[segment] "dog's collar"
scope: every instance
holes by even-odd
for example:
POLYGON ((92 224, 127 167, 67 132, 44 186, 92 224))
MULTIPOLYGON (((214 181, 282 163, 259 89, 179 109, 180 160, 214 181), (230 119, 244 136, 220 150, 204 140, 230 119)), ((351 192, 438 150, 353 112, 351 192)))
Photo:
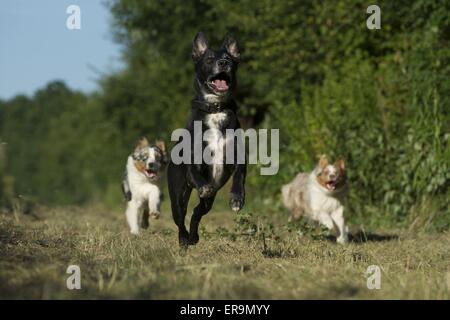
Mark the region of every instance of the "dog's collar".
POLYGON ((192 107, 193 108, 198 109, 207 113, 217 113, 221 112, 225 109, 235 109, 236 105, 234 101, 232 99, 226 102, 216 102, 212 103, 196 99, 195 99, 191 101, 192 107))

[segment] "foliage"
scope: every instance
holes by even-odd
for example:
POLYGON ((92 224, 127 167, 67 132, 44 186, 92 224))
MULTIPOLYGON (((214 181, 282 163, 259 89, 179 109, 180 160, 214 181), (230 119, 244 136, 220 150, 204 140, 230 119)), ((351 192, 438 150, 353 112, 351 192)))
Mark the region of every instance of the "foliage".
POLYGON ((382 11, 382 30, 368 30, 365 26, 367 1, 260 1, 238 0, 233 2, 205 0, 182 2, 173 0, 159 1, 115 0, 107 4, 113 15, 113 30, 117 41, 123 45, 123 58, 127 66, 123 71, 105 76, 100 82, 101 90, 88 96, 72 91, 59 81, 51 83, 31 97, 20 96, 0 103, 0 140, 7 143, 7 161, 0 177, 7 175, 15 193, 34 197, 37 201, 49 204, 81 204, 100 201, 114 207, 120 203, 119 183, 126 158, 138 136, 161 137, 169 141, 172 130, 185 125, 190 111, 189 102, 193 95, 193 70, 190 54, 191 41, 196 32, 204 30, 213 46, 219 46, 226 33, 234 34, 240 41, 242 53, 237 96, 242 123, 247 127, 280 128, 280 172, 275 176, 260 176, 258 166, 251 166, 247 186, 250 206, 280 212, 279 188, 298 172, 311 170, 319 154, 326 153, 330 156, 344 155, 348 160, 350 184, 349 215, 354 223, 378 226, 409 226, 413 229, 447 230, 450 226, 449 160, 450 66, 450 3, 444 0, 378 1, 382 11))

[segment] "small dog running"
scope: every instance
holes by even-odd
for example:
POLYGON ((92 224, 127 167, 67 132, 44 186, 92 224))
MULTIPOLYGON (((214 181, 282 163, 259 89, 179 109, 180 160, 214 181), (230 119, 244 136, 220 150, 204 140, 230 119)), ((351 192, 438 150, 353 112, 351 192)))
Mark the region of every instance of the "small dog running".
POLYGON ((122 190, 127 202, 126 217, 132 234, 139 234, 139 213, 142 211, 141 227, 145 229, 149 228, 149 217, 157 219, 160 215, 161 192, 157 183, 159 179, 160 175, 168 161, 167 159, 164 142, 160 140, 156 141, 155 145, 150 145, 149 141, 145 137, 141 137, 138 142, 133 153, 128 158, 124 178, 122 182, 122 190))
POLYGON ((345 199, 348 188, 346 174, 345 161, 342 159, 337 160, 334 164, 329 164, 326 157, 322 155, 315 169, 310 173, 299 173, 292 182, 283 186, 282 190, 283 204, 290 210, 291 216, 290 220, 297 220, 302 216, 310 220, 318 222, 326 226, 330 230, 335 230, 337 233, 337 242, 341 244, 348 242, 348 229, 345 224, 344 215, 344 207, 345 199))

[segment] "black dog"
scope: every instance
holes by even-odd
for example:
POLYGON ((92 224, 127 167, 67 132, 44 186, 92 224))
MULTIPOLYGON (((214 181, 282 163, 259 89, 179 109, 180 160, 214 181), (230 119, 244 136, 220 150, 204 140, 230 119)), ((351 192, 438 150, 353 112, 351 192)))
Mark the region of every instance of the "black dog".
POLYGON ((230 205, 233 211, 237 212, 244 207, 246 166, 245 162, 240 164, 236 161, 238 140, 235 136, 234 150, 235 160, 232 165, 225 162, 225 129, 240 129, 240 124, 236 116, 237 106, 233 98, 233 92, 236 86, 236 73, 240 55, 237 41, 231 37, 226 37, 220 50, 216 51, 211 50, 203 33, 198 33, 193 42, 192 56, 194 61, 196 76, 194 83, 197 95, 192 102, 192 113, 186 129, 191 133, 191 151, 192 161, 188 164, 175 164, 171 158, 168 168, 168 184, 173 217, 179 231, 179 244, 183 247, 196 244, 199 240, 198 227, 202 216, 208 213, 212 206, 217 192, 229 179, 233 175, 230 200, 230 205), (194 121, 201 121, 201 133, 211 128, 216 129, 217 134, 201 142, 202 156, 204 150, 207 146, 215 157, 220 157, 222 164, 207 164, 202 159, 202 164, 194 164, 194 121), (191 192, 193 188, 197 189, 200 201, 194 210, 191 219, 189 233, 185 225, 185 217, 191 192))

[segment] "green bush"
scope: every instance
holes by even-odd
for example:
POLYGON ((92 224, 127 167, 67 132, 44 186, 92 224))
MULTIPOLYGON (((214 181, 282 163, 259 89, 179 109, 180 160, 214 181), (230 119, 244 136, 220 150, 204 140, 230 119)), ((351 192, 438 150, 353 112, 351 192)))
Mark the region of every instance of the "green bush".
MULTIPOLYGON (((380 226, 408 226, 444 230, 450 227, 449 161, 450 157, 449 134, 449 114, 450 106, 448 93, 450 89, 449 72, 449 49, 443 44, 448 42, 448 18, 436 11, 430 14, 430 20, 424 21, 420 28, 402 35, 402 42, 393 41, 389 44, 391 52, 383 57, 373 57, 363 50, 356 51, 353 57, 341 62, 339 67, 325 67, 323 82, 319 85, 303 82, 299 91, 300 99, 287 102, 276 101, 266 125, 280 128, 282 137, 281 172, 277 177, 260 177, 252 175, 254 185, 265 185, 264 192, 259 194, 268 204, 267 195, 279 195, 279 185, 287 182, 299 171, 311 171, 319 154, 325 153, 333 158, 343 154, 349 162, 349 178, 351 189, 349 196, 349 215, 354 222, 380 226)), ((279 198, 270 197, 276 208, 280 208, 279 198)))
POLYGON ((189 101, 193 96, 193 68, 190 54, 192 37, 200 30, 206 33, 213 47, 218 47, 226 33, 233 33, 240 41, 242 52, 237 98, 241 120, 246 126, 280 129, 280 170, 276 176, 259 176, 259 166, 249 166, 247 206, 287 215, 280 202, 280 187, 300 171, 311 171, 319 154, 327 153, 331 158, 342 154, 348 161, 350 186, 349 215, 354 223, 374 226, 409 227, 413 230, 448 230, 450 226, 449 162, 450 84, 450 2, 445 0, 379 1, 382 13, 382 30, 367 30, 367 1, 258 1, 238 0, 233 2, 206 0, 183 2, 174 0, 162 1, 114 0, 108 3, 113 16, 113 30, 117 41, 123 45, 124 70, 101 78, 101 91, 88 96, 72 91, 59 81, 51 83, 31 97, 18 96, 8 101, 0 101, 0 139, 8 145, 8 160, 1 175, 6 176, 16 195, 32 196, 47 205, 99 203, 115 206, 121 205, 119 186, 126 159, 138 135, 146 135, 152 140, 159 136, 168 141, 173 130, 184 125, 190 113, 189 101))

